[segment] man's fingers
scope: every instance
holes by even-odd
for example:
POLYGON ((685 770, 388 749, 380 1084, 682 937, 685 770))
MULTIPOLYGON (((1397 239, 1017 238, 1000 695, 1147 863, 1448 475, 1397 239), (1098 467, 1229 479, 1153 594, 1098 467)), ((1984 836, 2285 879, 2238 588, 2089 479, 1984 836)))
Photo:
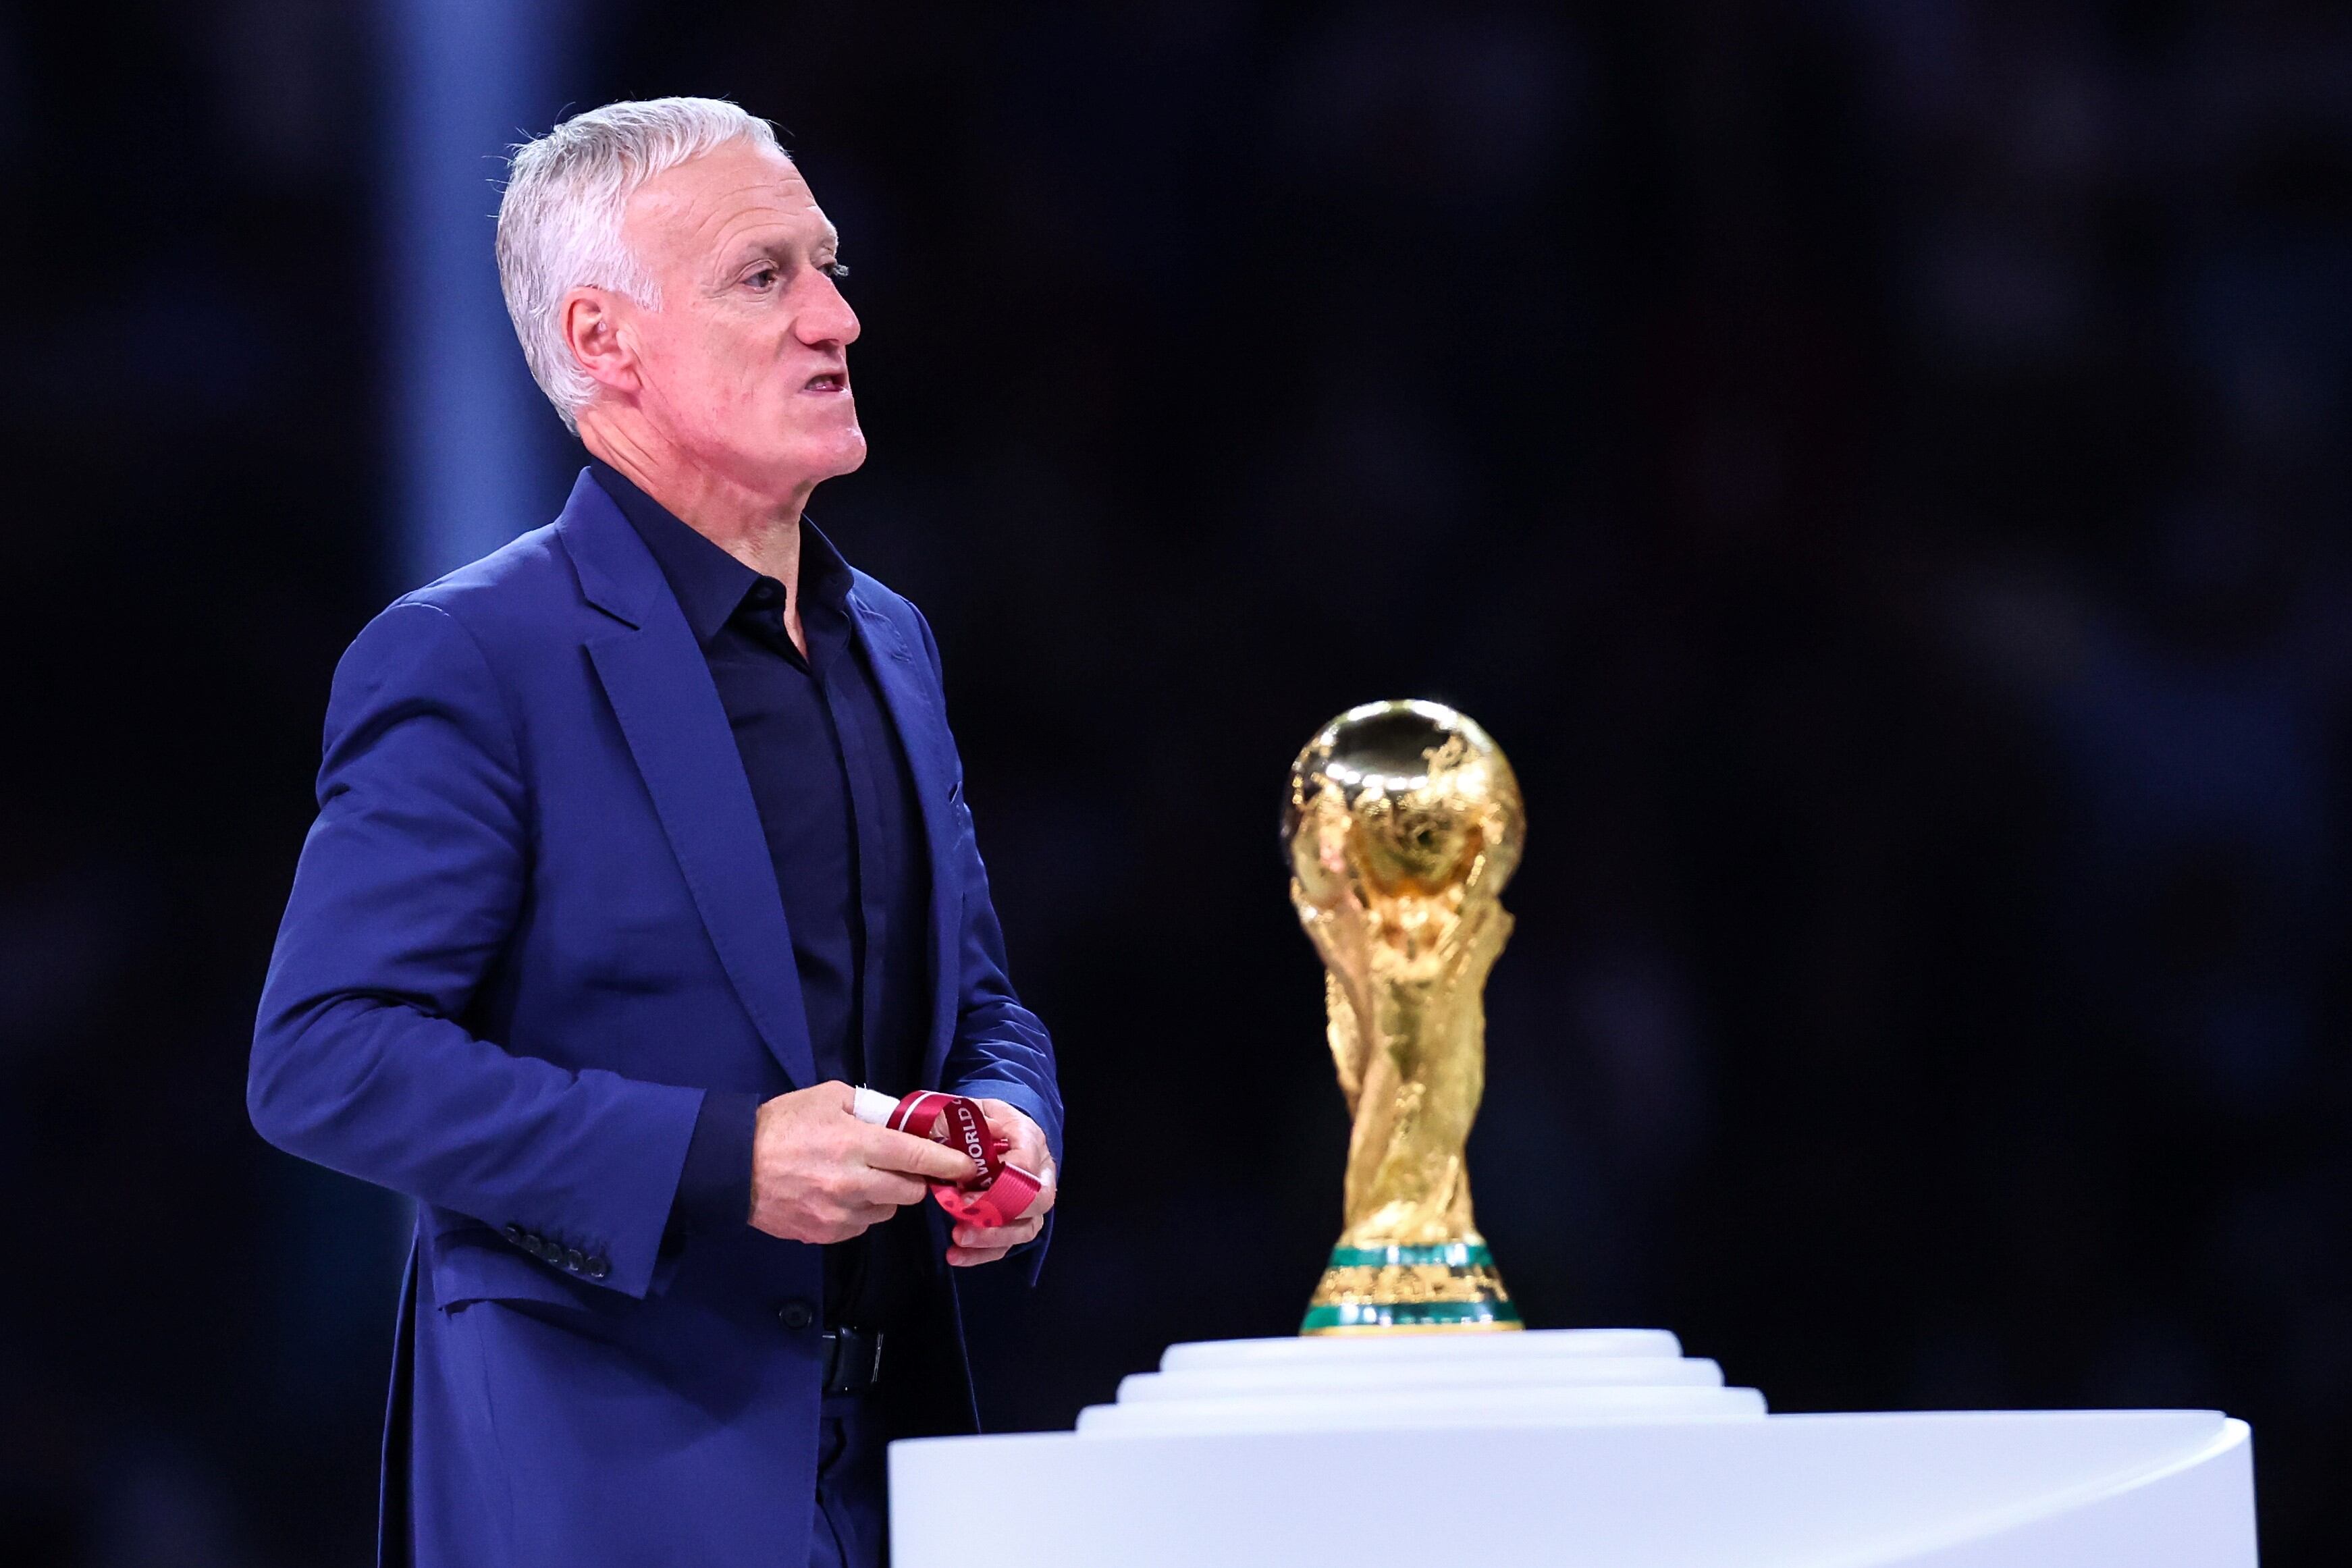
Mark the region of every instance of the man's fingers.
POLYGON ((969 1248, 950 1246, 945 1259, 951 1267, 973 1267, 1001 1260, 1009 1249, 1005 1248, 969 1248))
POLYGON ((1038 1169, 1051 1158, 1042 1130, 1024 1113, 1002 1100, 987 1099, 979 1102, 992 1131, 1011 1145, 1013 1162, 1032 1169, 1038 1169))
POLYGON ((1040 1217, 1021 1219, 1004 1227, 984 1228, 969 1225, 957 1225, 952 1231, 952 1240, 959 1247, 976 1249, 994 1249, 999 1251, 1034 1240, 1042 1229, 1044 1219, 1040 1217))
POLYGON ((907 1133, 871 1127, 866 1162, 876 1169, 901 1173, 925 1181, 959 1182, 971 1177, 975 1171, 971 1158, 961 1152, 907 1133))
POLYGON ((868 1168, 857 1195, 863 1201, 891 1206, 893 1209, 919 1202, 925 1196, 928 1189, 922 1182, 892 1171, 868 1168))
POLYGON ((897 1211, 895 1207, 861 1202, 846 1204, 841 1218, 830 1228, 833 1233, 829 1239, 835 1242, 852 1239, 876 1226, 891 1218, 897 1211))

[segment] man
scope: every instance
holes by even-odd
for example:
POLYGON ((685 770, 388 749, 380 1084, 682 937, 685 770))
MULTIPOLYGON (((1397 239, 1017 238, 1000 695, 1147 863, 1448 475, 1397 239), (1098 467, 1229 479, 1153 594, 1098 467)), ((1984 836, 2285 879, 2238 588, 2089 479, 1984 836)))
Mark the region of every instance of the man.
POLYGON ((611 104, 519 149, 498 222, 501 281, 532 372, 593 457, 555 523, 394 604, 362 632, 336 672, 318 800, 260 1007, 247 1099, 255 1125, 278 1146, 417 1200, 383 1453, 383 1558, 419 1565, 881 1563, 884 1442, 976 1426, 949 1269, 1042 1247, 1063 1119, 1049 1036, 1011 989, 926 622, 909 603, 849 566, 802 516, 814 487, 865 455, 845 357, 860 327, 838 289, 837 236, 766 124, 714 99, 611 104), (855 1082, 893 1092, 939 1087, 979 1099, 1013 1161, 1049 1176, 1032 1208, 1003 1228, 950 1228, 924 1185, 969 1174, 964 1155, 851 1115, 855 1082))

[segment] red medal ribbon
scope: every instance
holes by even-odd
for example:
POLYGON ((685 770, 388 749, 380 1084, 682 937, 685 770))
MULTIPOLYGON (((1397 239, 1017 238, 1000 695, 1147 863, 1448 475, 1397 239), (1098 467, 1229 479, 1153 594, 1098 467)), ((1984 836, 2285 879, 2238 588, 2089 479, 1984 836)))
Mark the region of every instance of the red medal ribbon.
POLYGON ((966 1183, 931 1183, 930 1191, 944 1211, 956 1219, 987 1228, 1002 1228, 1015 1221, 1044 1188, 1041 1177, 1003 1160, 1011 1144, 991 1133, 982 1108, 971 1099, 933 1091, 917 1091, 901 1099, 886 1125, 961 1150, 973 1161, 974 1174, 966 1183))

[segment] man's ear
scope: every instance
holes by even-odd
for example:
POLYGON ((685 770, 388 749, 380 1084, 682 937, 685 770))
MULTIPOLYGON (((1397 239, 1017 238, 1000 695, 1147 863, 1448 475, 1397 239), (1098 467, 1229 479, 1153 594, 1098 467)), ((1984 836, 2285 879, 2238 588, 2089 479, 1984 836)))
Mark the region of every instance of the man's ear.
POLYGON ((601 287, 581 287, 569 291, 559 306, 558 320, 566 347, 575 361, 598 384, 617 392, 633 392, 639 389, 637 361, 623 322, 624 302, 601 287))

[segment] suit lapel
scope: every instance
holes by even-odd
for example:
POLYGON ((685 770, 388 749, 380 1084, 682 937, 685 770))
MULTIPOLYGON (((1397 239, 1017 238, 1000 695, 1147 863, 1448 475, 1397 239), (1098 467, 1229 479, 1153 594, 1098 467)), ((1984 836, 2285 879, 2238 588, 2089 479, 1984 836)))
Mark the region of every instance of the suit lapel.
POLYGON ((955 766, 929 664, 910 648, 897 623, 867 600, 862 585, 852 591, 853 620, 907 757, 920 812, 930 868, 932 1016, 919 1083, 928 1086, 938 1082, 953 1033, 961 965, 957 946, 957 920, 961 900, 949 896, 961 873, 956 858, 955 766))
POLYGON ((651 552, 593 480, 584 473, 559 525, 590 600, 623 623, 584 643, 722 966, 764 1043, 795 1086, 814 1084, 814 1066, 783 907, 748 780, 706 661, 651 552))

